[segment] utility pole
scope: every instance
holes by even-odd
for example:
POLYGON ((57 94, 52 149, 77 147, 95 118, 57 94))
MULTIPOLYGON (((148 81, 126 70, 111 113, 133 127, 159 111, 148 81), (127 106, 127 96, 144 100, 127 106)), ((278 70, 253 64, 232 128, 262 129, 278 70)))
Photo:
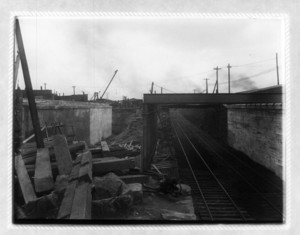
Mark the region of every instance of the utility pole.
POLYGON ((208 94, 208 80, 210 79, 207 78, 203 80, 206 80, 206 94, 208 94))
POLYGON ((163 87, 161 87, 161 94, 163 94, 163 87))
POLYGON ((73 88, 73 95, 75 95, 75 90, 76 86, 72 86, 73 88))
POLYGON ((46 87, 47 83, 44 83, 44 88, 46 91, 46 87))
POLYGON ((20 58, 23 74, 25 84, 25 88, 28 100, 30 114, 31 116, 32 124, 35 136, 37 148, 44 148, 44 144, 41 131, 39 120, 35 99, 34 93, 32 87, 31 79, 30 75, 26 56, 24 47, 23 40, 18 19, 16 19, 15 24, 15 34, 17 42, 20 58))
POLYGON ((278 53, 276 53, 276 64, 277 78, 277 85, 279 85, 279 75, 278 62, 278 53))
POLYGON ((153 94, 153 90, 154 82, 152 82, 151 86, 150 93, 153 94))
POLYGON ((228 93, 230 93, 230 70, 232 67, 232 65, 231 67, 229 63, 227 67, 228 69, 228 93))
POLYGON ((217 66, 217 67, 213 69, 216 70, 216 93, 217 95, 219 91, 218 80, 218 70, 220 70, 222 69, 217 66))

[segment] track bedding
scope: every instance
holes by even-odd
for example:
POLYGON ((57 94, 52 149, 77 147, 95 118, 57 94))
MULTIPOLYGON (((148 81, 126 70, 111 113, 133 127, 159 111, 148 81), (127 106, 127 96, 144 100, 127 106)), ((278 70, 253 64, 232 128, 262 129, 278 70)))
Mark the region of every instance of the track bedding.
POLYGON ((213 140, 213 139, 190 124, 175 112, 171 112, 171 121, 173 129, 175 147, 177 151, 181 182, 190 185, 192 189, 195 211, 199 221, 215 223, 258 223, 262 222, 279 223, 283 222, 284 218, 283 211, 283 190, 282 181, 271 173, 248 160, 247 158, 239 156, 239 153, 227 148, 213 140))

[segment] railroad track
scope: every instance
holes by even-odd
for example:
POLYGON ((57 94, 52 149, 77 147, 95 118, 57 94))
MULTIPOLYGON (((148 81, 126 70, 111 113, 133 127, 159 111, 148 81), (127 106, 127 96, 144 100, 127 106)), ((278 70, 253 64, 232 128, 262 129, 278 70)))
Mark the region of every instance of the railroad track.
POLYGON ((171 120, 173 128, 178 144, 182 153, 182 159, 178 159, 180 167, 179 173, 180 173, 182 182, 188 184, 192 187, 195 211, 200 221, 209 222, 282 222, 283 218, 282 201, 282 184, 270 180, 269 176, 265 178, 244 162, 225 149, 213 142, 203 136, 201 139, 197 134, 197 142, 186 134, 186 128, 191 134, 195 131, 183 124, 184 122, 180 116, 173 114, 171 120), (206 149, 209 151, 202 151, 206 149))

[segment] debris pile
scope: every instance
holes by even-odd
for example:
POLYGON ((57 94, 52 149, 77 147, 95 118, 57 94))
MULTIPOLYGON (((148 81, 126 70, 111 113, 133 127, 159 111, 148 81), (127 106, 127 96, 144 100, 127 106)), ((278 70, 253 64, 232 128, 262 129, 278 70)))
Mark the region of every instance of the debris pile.
POLYGON ((132 203, 139 201, 142 197, 142 186, 130 183, 127 185, 112 172, 120 172, 124 175, 131 169, 135 167, 134 159, 130 158, 122 159, 111 157, 94 158, 92 153, 96 150, 88 151, 85 144, 81 144, 82 148, 76 150, 75 158, 70 152, 70 146, 68 146, 65 136, 61 135, 55 135, 52 142, 44 148, 40 149, 36 149, 33 144, 31 149, 32 160, 25 163, 24 159, 28 158, 25 153, 25 157, 21 154, 15 155, 16 193, 18 199, 15 203, 16 214, 17 218, 34 219, 92 219, 93 217, 91 206, 95 204, 95 208, 99 208, 103 211, 100 213, 96 211, 96 217, 106 211, 103 205, 125 205, 129 208, 132 203), (107 186, 111 187, 114 185, 119 190, 112 194, 103 194, 103 190, 99 194, 99 188, 107 186), (123 185, 122 191, 117 185, 123 185))
POLYGON ((191 220, 195 220, 189 186, 180 184, 178 179, 176 162, 168 135, 162 135, 163 129, 159 129, 159 136, 151 169, 141 174, 137 164, 141 151, 142 119, 138 117, 132 119, 125 131, 119 135, 111 138, 107 141, 102 141, 95 145, 88 147, 85 142, 78 141, 69 143, 64 135, 56 134, 44 140, 45 148, 37 148, 34 143, 26 143, 21 146, 20 153, 15 156, 15 194, 17 199, 14 204, 17 219, 35 219, 86 220, 93 219, 97 220, 120 219, 191 220))
POLYGON ((130 118, 128 122, 129 122, 125 130, 118 135, 114 136, 111 137, 107 139, 110 145, 119 144, 128 144, 132 142, 137 144, 141 145, 142 140, 143 122, 141 114, 133 114, 130 118))

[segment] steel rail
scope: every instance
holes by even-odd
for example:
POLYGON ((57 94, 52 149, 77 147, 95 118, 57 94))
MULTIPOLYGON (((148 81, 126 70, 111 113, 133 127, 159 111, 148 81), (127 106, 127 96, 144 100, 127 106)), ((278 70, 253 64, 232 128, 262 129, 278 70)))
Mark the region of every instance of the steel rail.
POLYGON ((213 172, 207 163, 199 152, 191 141, 182 128, 178 122, 177 123, 178 127, 180 128, 185 137, 188 141, 197 154, 198 156, 204 164, 206 168, 207 168, 211 175, 220 187, 232 204, 237 211, 245 222, 246 220, 246 219, 239 208, 238 207, 232 198, 222 184, 213 172))
POLYGON ((172 126, 181 148, 183 152, 188 164, 192 174, 194 178, 197 185, 199 191, 203 200, 208 213, 211 220, 212 221, 214 221, 214 219, 210 210, 207 204, 207 202, 200 186, 197 180, 197 178, 191 165, 183 146, 181 141, 178 135, 177 129, 176 131, 173 121, 170 118, 172 126))
MULTIPOLYGON (((233 157, 233 158, 239 162, 244 166, 250 170, 252 172, 259 177, 264 177, 266 176, 263 176, 253 169, 253 167, 251 167, 248 165, 234 154, 235 153, 230 152, 228 149, 223 146, 219 144, 215 141, 215 144, 218 144, 219 148, 223 150, 233 157)), ((277 183, 272 182, 268 176, 267 177, 269 180, 268 179, 268 183, 273 185, 278 191, 283 192, 281 187, 276 184, 277 183)), ((208 147, 210 145, 208 141, 206 141, 200 134, 199 137, 208 147)), ((191 130, 191 127, 187 126, 186 127, 191 130)), ((183 117, 180 116, 181 122, 183 117)))
POLYGON ((242 175, 234 168, 221 156, 210 146, 208 146, 212 152, 214 152, 216 156, 220 159, 232 170, 244 180, 255 192, 271 206, 275 211, 281 215, 283 219, 285 218, 284 214, 275 206, 265 197, 263 196, 261 192, 242 175))

